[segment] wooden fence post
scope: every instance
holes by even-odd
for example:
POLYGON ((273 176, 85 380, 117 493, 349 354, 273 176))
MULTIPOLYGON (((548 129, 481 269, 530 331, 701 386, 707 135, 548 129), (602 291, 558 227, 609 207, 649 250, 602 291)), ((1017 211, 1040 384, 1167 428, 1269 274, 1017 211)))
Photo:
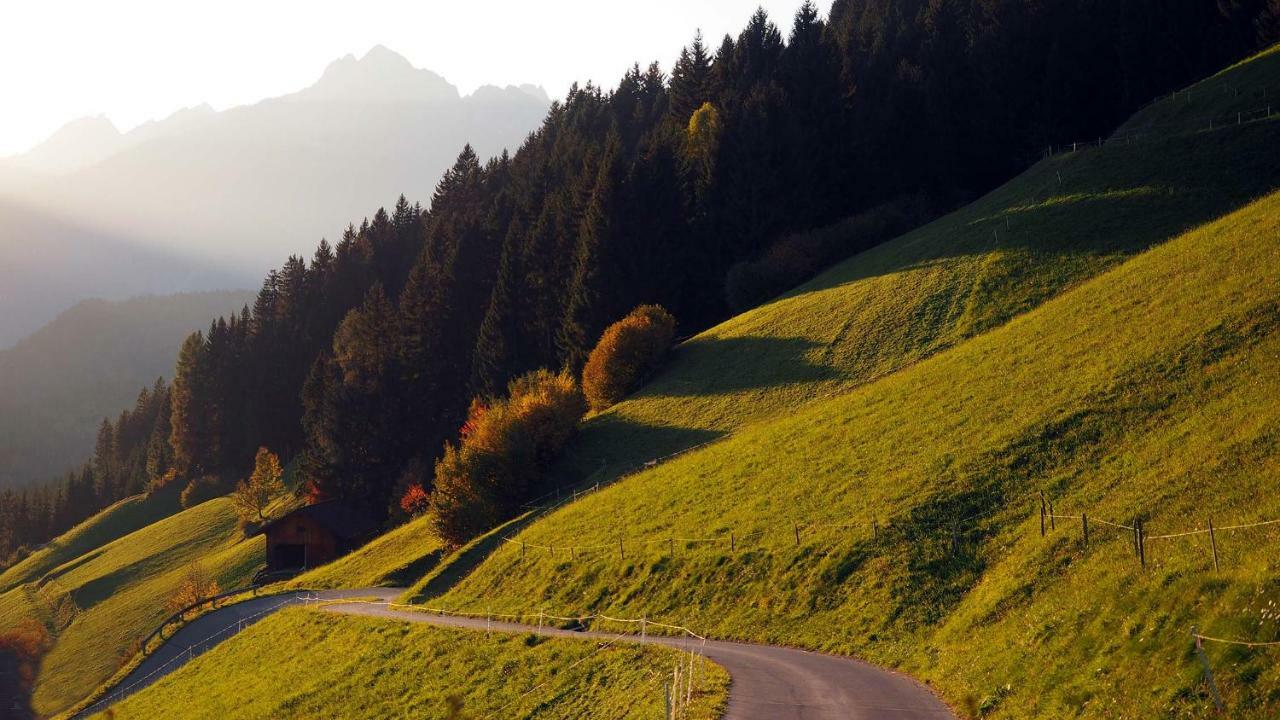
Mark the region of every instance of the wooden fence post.
POLYGON ((736 542, 734 534, 730 532, 731 550, 731 554, 736 552, 736 542))
POLYGON ((1147 536, 1146 531, 1142 527, 1142 520, 1138 520, 1138 561, 1142 563, 1142 569, 1147 570, 1147 536))
POLYGON ((674 539, 669 537, 669 545, 670 555, 674 558, 675 554, 674 545, 674 539))
POLYGON ((1219 558, 1216 543, 1215 529, 1211 517, 1208 522, 1208 523, 1214 567, 1215 572, 1219 572, 1219 558))
POLYGON ((873 534, 873 541, 878 541, 878 523, 874 520, 872 524, 873 534))
POLYGON ((1196 627, 1192 626, 1191 630, 1196 651, 1202 666, 1206 683, 1207 683, 1211 692, 1217 712, 1221 713, 1225 711, 1224 705, 1215 683, 1209 663, 1203 649, 1202 642, 1196 627))
POLYGON ((526 544, 523 540, 521 543, 521 556, 522 562, 525 558, 526 554, 526 544))
POLYGON ((1084 546, 1087 548, 1089 543, 1089 531, 1087 519, 1087 513, 1082 512, 1081 519, 1082 519, 1083 539, 1084 546))
POLYGON ((1040 532, 1042 537, 1044 537, 1046 532, 1046 510, 1044 497, 1042 491, 1040 494, 1040 532))
POLYGON ((793 524, 796 545, 799 546, 800 544, 800 529, 798 524, 793 524))
POLYGON ((625 552, 622 538, 620 535, 619 539, 619 543, 620 559, 625 560, 625 552))

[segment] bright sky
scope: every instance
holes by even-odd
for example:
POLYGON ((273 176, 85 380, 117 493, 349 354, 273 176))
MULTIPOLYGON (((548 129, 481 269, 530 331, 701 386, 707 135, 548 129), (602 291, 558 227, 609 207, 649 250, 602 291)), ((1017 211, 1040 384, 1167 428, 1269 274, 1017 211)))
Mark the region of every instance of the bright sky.
POLYGON ((124 132, 147 120, 163 117, 180 108, 205 102, 219 110, 300 89, 316 80, 329 62, 348 53, 360 56, 379 43, 406 56, 416 66, 432 69, 467 93, 481 84, 541 84, 553 98, 562 96, 573 81, 592 80, 612 87, 631 62, 658 60, 666 71, 699 26, 713 49, 727 31, 737 35, 756 6, 763 6, 785 33, 801 0, 491 0, 441 1, 350 0, 346 2, 287 0, 0 0, 0 156, 26 150, 75 117, 105 114, 124 132))

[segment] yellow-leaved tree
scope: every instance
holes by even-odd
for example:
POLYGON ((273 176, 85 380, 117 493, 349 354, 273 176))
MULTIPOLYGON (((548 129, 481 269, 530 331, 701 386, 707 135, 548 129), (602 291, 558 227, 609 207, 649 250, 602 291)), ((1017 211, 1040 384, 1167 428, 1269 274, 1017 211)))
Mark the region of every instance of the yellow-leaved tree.
POLYGON ((256 455, 254 469, 249 478, 240 482, 231 495, 241 522, 264 522, 266 518, 266 510, 273 500, 284 493, 284 486, 282 480, 283 472, 278 457, 264 447, 259 449, 256 455))

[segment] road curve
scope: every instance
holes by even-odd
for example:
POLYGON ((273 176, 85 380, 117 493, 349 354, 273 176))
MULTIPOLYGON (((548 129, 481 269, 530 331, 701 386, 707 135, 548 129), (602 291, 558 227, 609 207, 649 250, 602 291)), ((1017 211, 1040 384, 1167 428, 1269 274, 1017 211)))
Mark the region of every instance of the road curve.
MULTIPOLYGON (((706 656, 729 671, 731 682, 726 720, 952 720, 956 717, 927 687, 906 676, 857 660, 783 647, 708 640, 704 647, 706 656)), ((284 606, 305 603, 309 597, 334 602, 323 607, 328 612, 386 618, 444 626, 507 632, 536 632, 550 636, 605 639, 617 637, 611 633, 543 628, 500 622, 487 623, 484 619, 441 616, 390 607, 387 603, 400 594, 400 589, 375 589, 298 593, 253 599, 212 612, 184 627, 119 684, 92 712, 99 712, 112 703, 149 685, 245 626, 284 606), (356 600, 375 597, 374 602, 356 600)), ((628 635, 622 640, 681 647, 683 639, 650 635, 645 639, 628 635)))
POLYGON ((377 588, 357 590, 335 590, 311 592, 294 592, 253 598, 225 606, 201 616, 182 627, 138 666, 122 679, 100 700, 75 716, 81 718, 100 712, 116 702, 146 687, 250 625, 283 607, 304 604, 314 600, 329 601, 356 598, 377 598, 387 602, 404 592, 400 589, 377 588))
MULTIPOLYGON (((952 719, 956 717, 929 689, 909 677, 857 660, 783 647, 707 640, 704 655, 729 671, 731 682, 726 720, 927 720, 952 719)), ((484 630, 487 624, 484 619, 434 615, 412 610, 398 610, 383 603, 343 603, 324 606, 327 612, 388 618, 439 625, 484 630)), ((577 638, 611 639, 618 636, 606 632, 563 630, 492 621, 488 625, 492 630, 508 632, 536 632, 544 635, 577 638)), ((622 640, 682 647, 683 639, 674 637, 626 635, 622 640)))

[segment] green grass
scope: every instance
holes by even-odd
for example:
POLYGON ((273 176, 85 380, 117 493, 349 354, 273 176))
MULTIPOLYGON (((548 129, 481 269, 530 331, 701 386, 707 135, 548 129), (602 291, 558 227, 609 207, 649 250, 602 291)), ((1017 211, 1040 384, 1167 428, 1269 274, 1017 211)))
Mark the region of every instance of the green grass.
POLYGON ((51 569, 33 566, 24 577, 40 576, 38 580, 19 585, 0 596, 0 621, 9 624, 29 615, 42 619, 56 635, 54 646, 45 657, 36 681, 32 707, 43 715, 53 714, 72 705, 113 674, 136 643, 169 615, 166 605, 192 562, 197 561, 225 590, 246 584, 263 559, 262 538, 244 539, 230 501, 221 497, 154 522, 104 544, 85 540, 86 536, 107 537, 125 512, 141 512, 148 501, 136 499, 117 505, 60 538, 52 552, 68 554, 81 546, 93 549, 51 569))
MULTIPOLYGON (((654 718, 663 716, 663 683, 678 655, 671 649, 617 644, 602 649, 597 641, 536 638, 532 636, 482 633, 381 619, 337 616, 304 609, 287 609, 262 621, 149 688, 113 707, 115 718, 170 718, 178 714, 187 719, 356 717, 365 718, 446 717, 446 697, 462 698, 465 717, 612 718, 654 718)), ((707 663, 707 683, 697 695, 691 718, 717 718, 726 696, 728 677, 720 667, 707 663)))
MULTIPOLYGON (((1275 153, 1280 123, 1272 121, 1055 157, 956 214, 848 261, 788 295, 702 334, 682 347, 672 365, 642 392, 590 422, 565 474, 614 473, 636 462, 716 437, 722 441, 650 469, 531 524, 517 538, 561 549, 520 558, 519 548, 501 546, 441 596, 424 586, 409 595, 454 607, 613 612, 664 618, 715 634, 861 655, 926 677, 959 706, 973 705, 989 717, 1202 717, 1209 705, 1189 643, 1191 624, 1213 635, 1270 640, 1280 635, 1272 599, 1277 591, 1276 528, 1219 534, 1223 571, 1214 574, 1205 537, 1149 541, 1149 569, 1140 570, 1127 535, 1096 523, 1143 518, 1151 535, 1280 516, 1273 480, 1280 468, 1280 197, 1275 153), (1087 511, 1094 520, 1090 547, 1082 547, 1078 520, 1040 538, 1034 494, 1043 489, 1062 513, 1087 511), (952 553, 952 522, 975 513, 991 513, 961 526, 959 553, 952 553), (717 538, 716 544, 677 542, 672 556, 669 537, 717 538), (567 545, 606 547, 569 559, 567 545), (629 543, 625 561, 613 548, 620 533, 629 543), (792 523, 806 525, 797 545, 792 523)), ((1211 645, 1207 650, 1234 717, 1273 717, 1280 709, 1280 673, 1273 654, 1211 645)), ((1275 52, 1256 59, 1273 78, 1275 52)))
POLYGON ((84 521, 0 574, 0 594, 21 584, 36 581, 44 574, 63 564, 100 547, 118 538, 178 512, 181 508, 178 501, 179 488, 172 487, 150 495, 138 495, 121 500, 84 521))
POLYGON ((396 528, 353 552, 330 563, 300 575, 286 584, 290 587, 309 588, 359 588, 383 586, 401 586, 416 580, 434 567, 441 557, 442 546, 430 529, 429 518, 424 516, 396 528))

